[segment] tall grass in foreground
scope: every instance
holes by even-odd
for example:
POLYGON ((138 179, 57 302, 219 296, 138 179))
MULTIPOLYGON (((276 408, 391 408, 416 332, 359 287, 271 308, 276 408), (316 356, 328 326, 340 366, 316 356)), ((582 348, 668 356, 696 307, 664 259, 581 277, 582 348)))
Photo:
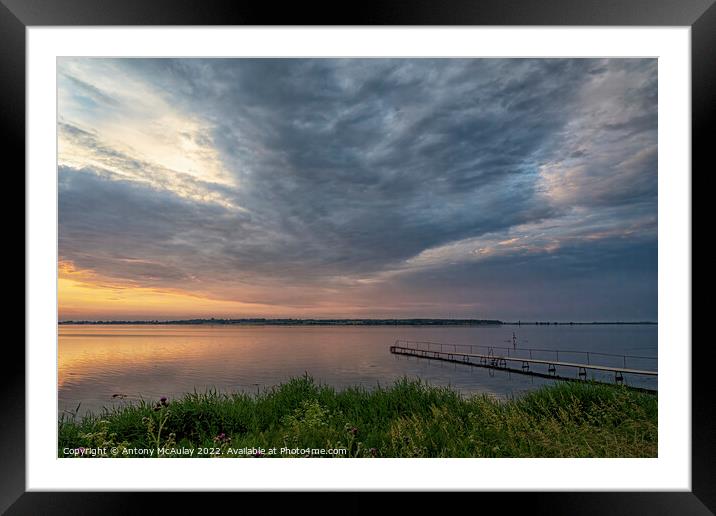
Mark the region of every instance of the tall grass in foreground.
POLYGON ((346 449, 344 457, 657 457, 657 397, 622 387, 587 383, 560 383, 542 388, 513 400, 499 401, 486 396, 463 397, 454 390, 426 385, 419 381, 404 379, 389 387, 371 390, 355 387, 338 392, 332 387, 317 384, 307 375, 254 396, 244 394, 192 393, 178 399, 151 404, 145 402, 81 418, 62 416, 59 422, 59 457, 70 456, 66 449, 89 448, 111 448, 121 457, 124 450, 141 449, 160 450, 182 449, 195 450, 194 456, 247 456, 237 451, 246 448, 278 449, 274 456, 296 456, 294 452, 281 453, 281 448, 318 449, 346 449))

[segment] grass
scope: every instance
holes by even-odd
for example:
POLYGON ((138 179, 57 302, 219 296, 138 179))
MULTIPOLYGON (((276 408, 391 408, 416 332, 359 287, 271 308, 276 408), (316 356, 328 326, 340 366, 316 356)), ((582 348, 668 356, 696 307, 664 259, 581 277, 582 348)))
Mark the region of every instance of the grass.
POLYGON ((63 415, 59 421, 58 456, 148 456, 236 457, 257 456, 296 457, 311 456, 358 457, 657 457, 657 397, 616 386, 588 383, 558 383, 508 401, 499 401, 486 396, 464 397, 452 389, 429 386, 419 381, 404 379, 389 387, 371 390, 355 387, 338 392, 329 386, 316 384, 310 376, 303 376, 254 396, 245 394, 191 393, 182 398, 153 404, 145 402, 82 417, 63 415), (342 450, 337 455, 322 450, 342 450))

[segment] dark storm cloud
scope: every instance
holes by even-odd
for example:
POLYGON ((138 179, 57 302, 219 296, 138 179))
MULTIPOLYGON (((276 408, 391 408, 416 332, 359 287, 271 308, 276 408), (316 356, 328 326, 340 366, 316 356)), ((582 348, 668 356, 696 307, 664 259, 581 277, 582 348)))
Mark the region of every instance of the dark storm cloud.
POLYGON ((531 321, 536 319, 564 321, 575 320, 655 320, 657 312, 657 246, 655 240, 640 238, 611 238, 601 241, 598 245, 579 243, 562 248, 557 253, 520 254, 501 257, 496 259, 437 268, 423 273, 411 274, 398 278, 393 287, 395 291, 414 299, 430 297, 447 307, 451 305, 472 304, 467 310, 452 310, 454 314, 465 315, 470 313, 485 316, 492 314, 507 314, 515 320, 531 321))
MULTIPOLYGON (((566 111, 558 108, 571 94, 588 65, 578 62, 518 65, 521 72, 515 78, 509 63, 433 60, 408 63, 364 60, 346 62, 258 60, 236 66, 230 62, 161 62, 168 92, 176 81, 191 84, 186 90, 195 93, 184 102, 216 123, 214 139, 242 183, 242 204, 251 211, 262 212, 270 205, 278 224, 309 238, 321 234, 339 259, 372 268, 410 257, 427 247, 500 229, 552 214, 553 209, 534 199, 532 180, 541 144, 564 122, 566 111), (213 86, 202 88, 197 83, 207 73, 213 86), (555 73, 569 74, 566 80, 555 73)), ((139 63, 156 73, 151 63, 139 63)))
MULTIPOLYGON (((420 281, 439 270, 446 274, 443 291, 454 277, 486 281, 485 269, 504 279, 505 290, 517 270, 543 276, 542 255, 558 269, 578 270, 598 285, 598 277, 612 273, 591 264, 609 248, 604 238, 591 239, 578 220, 597 217, 613 231, 624 225, 652 243, 656 240, 656 60, 544 59, 132 59, 109 61, 120 73, 151 86, 169 105, 210 127, 207 133, 185 134, 199 145, 215 147, 234 187, 202 182, 111 147, 94 134, 67 122, 60 128, 74 143, 91 149, 97 160, 82 170, 64 169, 60 172, 60 254, 81 266, 137 282, 168 285, 178 280, 280 282, 319 286, 347 280, 367 278, 398 270, 421 253, 465 241, 520 235, 525 227, 539 228, 551 221, 574 220, 580 237, 579 251, 533 252, 516 263, 513 253, 498 254, 488 263, 448 251, 443 262, 390 281, 420 281), (208 191, 224 204, 201 201, 208 191), (193 193, 177 197, 177 183, 193 193), (115 177, 119 170, 132 177, 115 177)), ((629 266, 629 239, 612 251, 609 271, 629 266)), ((70 77, 68 86, 100 100, 105 95, 85 78, 70 77)), ((637 281, 655 285, 655 272, 637 281)))

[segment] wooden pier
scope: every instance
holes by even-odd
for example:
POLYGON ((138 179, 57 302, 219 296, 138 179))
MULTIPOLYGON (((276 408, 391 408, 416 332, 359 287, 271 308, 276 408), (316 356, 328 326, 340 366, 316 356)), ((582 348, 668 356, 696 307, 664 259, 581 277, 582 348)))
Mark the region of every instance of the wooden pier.
MULTIPOLYGON (((530 349, 514 348, 511 355, 508 348, 500 348, 488 347, 488 354, 457 351, 457 345, 437 343, 402 341, 397 341, 389 350, 392 354, 444 361, 477 367, 500 370, 520 374, 565 381, 587 381, 587 371, 614 373, 615 384, 625 384, 624 375, 636 375, 650 377, 658 377, 658 372, 654 370, 626 367, 627 359, 656 359, 652 357, 591 353, 579 351, 562 350, 563 355, 567 353, 588 353, 588 363, 536 358, 532 358, 532 351, 555 353, 559 358, 559 350, 530 349), (591 356, 596 354, 623 358, 624 367, 591 363, 591 356), (575 376, 568 376, 558 373, 558 368, 574 370, 575 376), (507 350, 507 353, 495 354, 495 349, 507 350), (517 356, 519 350, 524 355, 529 351, 529 356, 517 356)), ((657 392, 653 389, 629 386, 635 389, 650 392, 657 392)), ((607 382, 591 379, 600 383, 607 382)))

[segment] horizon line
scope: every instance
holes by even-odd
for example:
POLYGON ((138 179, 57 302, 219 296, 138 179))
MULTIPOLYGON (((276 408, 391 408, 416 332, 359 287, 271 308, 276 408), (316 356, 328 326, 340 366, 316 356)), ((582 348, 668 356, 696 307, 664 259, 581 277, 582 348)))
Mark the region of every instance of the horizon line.
POLYGON ((633 320, 601 321, 597 320, 587 321, 562 320, 558 321, 546 319, 540 320, 521 320, 505 321, 498 319, 459 318, 429 317, 409 317, 405 318, 385 317, 363 318, 307 317, 303 318, 289 317, 275 317, 271 318, 263 317, 219 318, 213 317, 209 318, 157 319, 72 319, 60 320, 57 324, 160 324, 183 323, 244 323, 251 322, 258 323, 299 322, 326 323, 337 322, 341 323, 372 322, 428 322, 443 323, 447 322, 516 325, 533 325, 537 324, 546 325, 609 324, 658 324, 658 321, 644 320, 633 320))

